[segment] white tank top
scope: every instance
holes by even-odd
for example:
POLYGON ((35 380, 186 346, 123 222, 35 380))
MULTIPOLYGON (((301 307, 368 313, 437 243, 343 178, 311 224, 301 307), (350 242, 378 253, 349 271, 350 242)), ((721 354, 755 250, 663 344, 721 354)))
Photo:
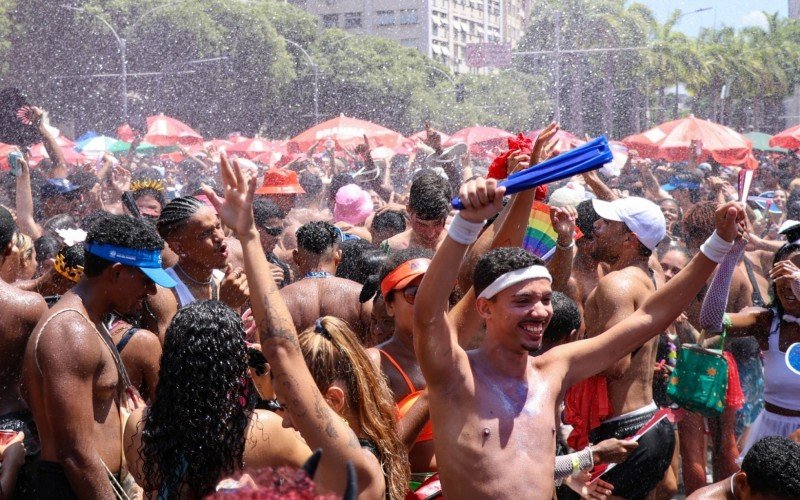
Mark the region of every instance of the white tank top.
POLYGON ((785 352, 780 351, 779 347, 780 327, 781 322, 777 314, 777 310, 773 310, 774 316, 768 339, 768 351, 762 351, 764 359, 764 380, 765 384, 764 397, 765 401, 776 406, 790 410, 800 411, 800 375, 794 374, 787 366, 785 360, 785 352))

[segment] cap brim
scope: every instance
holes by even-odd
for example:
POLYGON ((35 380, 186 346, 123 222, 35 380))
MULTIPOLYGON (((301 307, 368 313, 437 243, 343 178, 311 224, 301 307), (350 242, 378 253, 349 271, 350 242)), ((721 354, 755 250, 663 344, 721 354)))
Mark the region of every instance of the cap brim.
POLYGON ((303 188, 299 186, 262 186, 256 190, 255 194, 306 194, 303 188))
POLYGON ((601 218, 608 220, 620 222, 623 219, 618 215, 611 202, 606 201, 598 199, 592 199, 592 204, 595 211, 601 218))
POLYGON ((160 286, 167 288, 174 288, 177 284, 175 280, 161 268, 148 268, 140 267, 139 269, 155 283, 160 286))
POLYGON ((409 275, 403 278, 396 283, 392 290, 397 290, 402 289, 406 287, 416 279, 424 275, 426 273, 424 272, 416 272, 409 275))
POLYGON ((661 186, 661 189, 668 192, 676 189, 676 186, 672 184, 665 184, 661 186))
POLYGON ((793 220, 791 219, 787 219, 780 227, 778 231, 779 234, 783 234, 799 226, 800 226, 800 221, 793 220))

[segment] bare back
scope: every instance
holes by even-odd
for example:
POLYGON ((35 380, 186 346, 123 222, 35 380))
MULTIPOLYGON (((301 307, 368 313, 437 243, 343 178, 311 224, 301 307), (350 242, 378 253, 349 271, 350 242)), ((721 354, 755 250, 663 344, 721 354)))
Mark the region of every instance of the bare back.
POLYGON ((42 315, 47 311, 47 307, 42 297, 36 293, 19 291, 21 290, 0 280, 0 311, 2 311, 2 321, 0 321, 0 415, 22 410, 27 407, 21 396, 20 389, 24 356, 28 339, 42 315))
POLYGON ((279 291, 285 301, 298 331, 302 331, 315 323, 318 318, 325 316, 332 316, 345 320, 362 341, 368 331, 371 312, 371 301, 361 305, 359 298, 362 285, 353 281, 336 277, 310 278, 304 279, 287 286, 279 291))
POLYGON ((479 350, 467 352, 469 370, 462 373, 463 379, 459 384, 429 385, 431 413, 436 424, 435 439, 437 460, 442 482, 448 486, 444 494, 449 498, 489 499, 504 498, 552 498, 556 423, 555 410, 557 401, 561 396, 563 374, 549 373, 554 365, 545 364, 535 358, 530 358, 527 374, 527 382, 504 376, 492 369, 479 350))
MULTIPOLYGON (((632 265, 606 275, 600 280, 596 289, 592 291, 586 303, 585 316, 588 337, 597 336, 628 317, 642 305, 656 290, 653 279, 663 285, 663 281, 656 272, 653 278, 643 268, 632 265)), ((639 409, 653 402, 652 390, 653 366, 656 356, 658 340, 657 336, 647 342, 640 348, 619 360, 602 374, 608 378, 608 393, 614 417, 639 409)))

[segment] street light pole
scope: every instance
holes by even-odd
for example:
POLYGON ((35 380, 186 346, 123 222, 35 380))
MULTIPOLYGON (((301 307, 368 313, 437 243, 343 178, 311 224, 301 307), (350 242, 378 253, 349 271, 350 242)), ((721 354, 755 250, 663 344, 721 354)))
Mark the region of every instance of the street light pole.
POLYGON ((313 92, 313 108, 315 124, 319 123, 318 94, 318 65, 313 60, 305 49, 300 45, 297 42, 284 38, 285 42, 294 46, 300 50, 307 59, 311 67, 313 75, 313 83, 314 87, 313 92))
MULTIPOLYGON (((87 14, 101 21, 111 32, 116 40, 121 60, 121 69, 120 73, 121 83, 123 124, 128 122, 127 72, 126 43, 126 37, 121 37, 110 23, 104 18, 99 15, 88 12, 85 8, 66 5, 60 5, 60 7, 67 10, 71 10, 87 14)), ((142 19, 154 12, 176 4, 183 0, 178 0, 157 6, 145 12, 131 25, 122 34, 127 36, 142 19)))

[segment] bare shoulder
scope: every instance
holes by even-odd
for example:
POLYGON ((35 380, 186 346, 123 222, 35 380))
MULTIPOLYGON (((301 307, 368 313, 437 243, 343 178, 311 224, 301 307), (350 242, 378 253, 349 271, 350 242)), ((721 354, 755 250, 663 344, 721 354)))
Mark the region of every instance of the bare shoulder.
POLYGON ((129 342, 129 348, 134 347, 138 350, 142 350, 152 354, 160 358, 162 351, 161 343, 158 336, 152 331, 145 329, 138 329, 129 342))
POLYGON ((0 293, 0 309, 5 314, 13 314, 32 326, 36 324, 40 319, 48 310, 47 305, 44 299, 40 294, 33 292, 23 291, 15 287, 3 283, 0 293))
POLYGON ((40 324, 35 346, 35 354, 41 361, 46 359, 47 363, 40 363, 43 368, 47 367, 51 372, 72 371, 87 375, 86 371, 96 367, 102 357, 102 350, 101 341, 95 328, 86 319, 76 312, 72 311, 63 312, 63 307, 61 310, 51 311, 42 318, 40 324))
POLYGON ((729 479, 725 479, 725 480, 712 484, 697 490, 687 497, 687 500, 724 500, 729 498, 728 494, 730 490, 729 479))

